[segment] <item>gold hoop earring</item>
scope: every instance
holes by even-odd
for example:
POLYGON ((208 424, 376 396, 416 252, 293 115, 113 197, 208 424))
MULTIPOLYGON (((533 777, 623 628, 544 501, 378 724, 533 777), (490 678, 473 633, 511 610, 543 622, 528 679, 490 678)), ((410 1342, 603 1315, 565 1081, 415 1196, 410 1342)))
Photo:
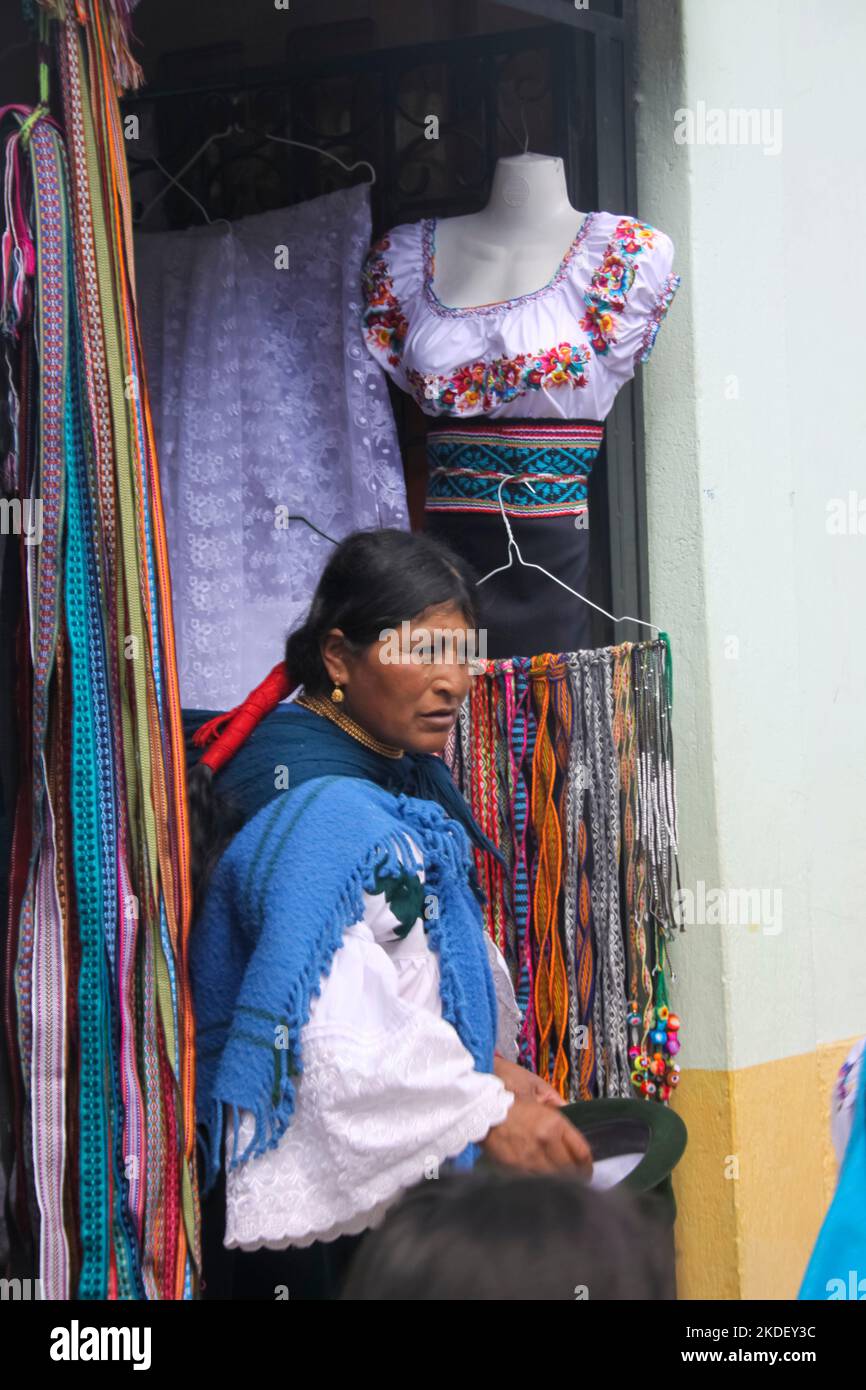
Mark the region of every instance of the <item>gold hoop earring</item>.
POLYGON ((344 695, 339 685, 335 685, 330 697, 333 702, 340 703, 344 701, 344 695))

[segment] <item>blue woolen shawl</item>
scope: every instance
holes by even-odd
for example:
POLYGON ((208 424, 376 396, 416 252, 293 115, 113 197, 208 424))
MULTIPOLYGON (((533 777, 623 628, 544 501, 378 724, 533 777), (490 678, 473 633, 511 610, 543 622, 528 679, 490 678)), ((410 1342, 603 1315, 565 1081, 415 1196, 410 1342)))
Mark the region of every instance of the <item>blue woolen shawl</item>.
MULTIPOLYGON (((236 754, 215 777, 219 793, 247 819, 276 797, 284 795, 285 778, 277 777, 277 769, 286 769, 292 789, 311 778, 329 774, 367 779, 394 792, 439 802, 449 814, 463 825, 474 845, 505 863, 502 853, 480 829, 442 758, 428 754, 406 754, 396 760, 373 752, 325 718, 295 703, 281 705, 262 720, 236 754)), ((192 742, 196 729, 214 717, 215 711, 183 710, 187 764, 192 767, 203 751, 192 742)), ((473 864, 469 875, 479 901, 486 901, 477 881, 473 864)))
MULTIPOLYGON (((216 781, 249 818, 221 857, 211 878, 202 912, 190 935, 190 969, 197 1026, 197 1111, 204 1147, 204 1192, 209 1191, 218 1175, 225 1105, 232 1116, 233 1139, 229 1162, 232 1167, 277 1145, 295 1110, 295 1081, 304 1071, 299 1037, 347 927, 364 917, 363 891, 373 892, 379 874, 395 874, 416 861, 408 837, 422 851, 426 890, 435 895, 437 912, 426 923, 430 944, 439 955, 443 1017, 453 1025, 480 1071, 492 1072, 496 1027, 496 1001, 472 861, 472 843, 488 845, 443 763, 428 754, 390 760, 372 752, 317 714, 292 704, 268 717, 216 781), (256 1127, 251 1142, 238 1154, 240 1110, 253 1112, 256 1127)), ((472 1166, 478 1153, 471 1144, 454 1161, 456 1167, 472 1166)), ((207 716, 191 711, 186 721, 190 727, 207 716)))

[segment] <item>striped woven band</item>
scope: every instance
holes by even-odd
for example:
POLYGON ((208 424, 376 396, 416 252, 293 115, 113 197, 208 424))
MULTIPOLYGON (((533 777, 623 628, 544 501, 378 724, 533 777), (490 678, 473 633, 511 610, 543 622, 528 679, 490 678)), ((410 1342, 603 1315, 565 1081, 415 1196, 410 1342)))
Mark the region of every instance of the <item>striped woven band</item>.
POLYGON ((550 421, 542 423, 486 423, 482 426, 468 424, 432 430, 427 435, 429 474, 426 510, 431 511, 500 512, 500 487, 505 512, 513 516, 560 516, 587 512, 588 478, 603 438, 603 424, 590 422, 550 421))

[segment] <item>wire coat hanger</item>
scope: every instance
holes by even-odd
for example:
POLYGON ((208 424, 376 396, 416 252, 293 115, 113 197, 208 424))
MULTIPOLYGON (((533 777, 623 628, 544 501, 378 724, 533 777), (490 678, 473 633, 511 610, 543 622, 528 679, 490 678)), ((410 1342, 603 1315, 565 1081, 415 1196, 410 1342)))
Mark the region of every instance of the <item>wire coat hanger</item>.
POLYGON ((298 521, 302 522, 319 535, 334 545, 341 543, 323 531, 305 516, 302 514, 288 514, 287 520, 292 521, 298 521))
MULTIPOLYGON (((569 593, 577 597, 615 623, 620 623, 628 621, 650 628, 659 635, 663 630, 654 624, 626 615, 618 617, 610 613, 569 586, 546 569, 538 564, 524 560, 504 508, 502 490, 505 484, 511 480, 503 477, 498 486, 497 493, 500 510, 508 535, 508 562, 504 565, 497 567, 477 581, 478 587, 492 577, 511 568, 514 562, 513 554, 517 554, 518 562, 524 567, 538 570, 569 593)), ((525 483, 534 494, 531 484, 525 483)))
MULTIPOLYGON (((234 134, 243 135, 248 132, 234 120, 224 131, 214 133, 206 140, 175 175, 171 175, 154 155, 150 157, 152 162, 166 177, 167 183, 147 204, 134 224, 140 226, 154 206, 175 186, 190 199, 202 214, 208 226, 222 223, 230 228, 230 224, 226 218, 212 219, 198 199, 180 181, 185 173, 193 166, 211 145, 234 134)), ((376 170, 369 161, 361 160, 349 165, 331 152, 318 146, 264 131, 264 138, 271 141, 308 150, 331 160, 350 173, 361 167, 368 169, 371 176, 367 184, 371 187, 376 183, 376 170)))
POLYGON ((168 192, 173 185, 181 191, 199 208, 209 226, 219 222, 229 225, 226 218, 211 219, 200 202, 180 181, 184 174, 192 167, 211 145, 220 140, 227 138, 234 133, 239 133, 239 127, 233 122, 226 130, 211 135, 190 158, 187 162, 175 175, 171 175, 154 155, 150 157, 152 161, 168 180, 164 187, 149 201, 136 221, 135 225, 141 225, 151 210, 168 192))
POLYGON ((372 187, 376 182, 377 175, 374 167, 369 161, 360 160, 350 165, 331 152, 318 146, 295 139, 276 135, 270 132, 264 132, 266 139, 279 143, 304 149, 318 154, 335 162, 346 171, 350 173, 359 168, 364 167, 370 171, 371 176, 368 186, 372 187))

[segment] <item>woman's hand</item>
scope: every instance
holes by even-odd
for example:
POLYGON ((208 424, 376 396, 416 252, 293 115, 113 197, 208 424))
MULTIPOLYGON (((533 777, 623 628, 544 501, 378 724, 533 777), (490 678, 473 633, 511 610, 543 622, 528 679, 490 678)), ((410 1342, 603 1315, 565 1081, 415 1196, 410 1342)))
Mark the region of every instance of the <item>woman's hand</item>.
POLYGON ((481 1145, 486 1155, 497 1162, 532 1172, 548 1172, 577 1167, 588 1181, 592 1171, 591 1153, 585 1137, 550 1105, 516 1098, 502 1123, 491 1128, 481 1145))
POLYGON ((520 1065, 508 1061, 498 1054, 494 1058, 493 1072, 501 1079, 507 1090, 513 1093, 518 1101, 534 1101, 553 1106, 560 1107, 566 1103, 554 1088, 541 1078, 520 1065))

